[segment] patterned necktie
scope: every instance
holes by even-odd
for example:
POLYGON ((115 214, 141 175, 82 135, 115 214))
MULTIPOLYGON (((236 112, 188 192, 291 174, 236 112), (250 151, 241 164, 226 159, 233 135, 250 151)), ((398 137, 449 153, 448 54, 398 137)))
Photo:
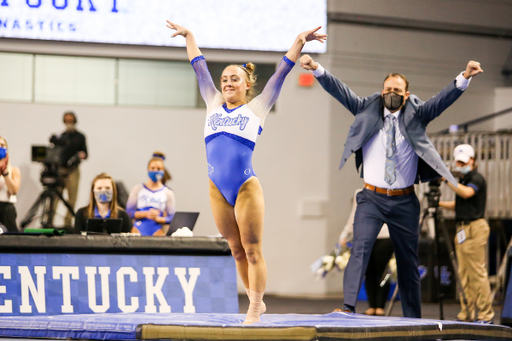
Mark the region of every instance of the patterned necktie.
POLYGON ((396 180, 396 144, 395 135, 396 131, 395 122, 396 118, 391 114, 390 114, 385 117, 384 123, 384 127, 386 134, 386 151, 385 174, 385 182, 391 186, 396 180))

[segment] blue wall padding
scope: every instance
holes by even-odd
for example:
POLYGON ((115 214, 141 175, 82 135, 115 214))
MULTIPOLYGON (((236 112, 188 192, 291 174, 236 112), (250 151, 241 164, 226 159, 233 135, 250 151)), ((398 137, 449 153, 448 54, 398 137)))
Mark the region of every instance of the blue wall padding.
MULTIPOLYGON (((502 314, 501 317, 501 321, 507 325, 512 325, 512 279, 510 278, 509 277, 508 285, 506 289, 506 295, 503 304, 502 314)), ((510 277, 512 277, 512 262, 510 265, 510 277)))
MULTIPOLYGON (((123 310, 119 301, 118 282, 115 275, 122 268, 129 268, 137 275, 133 282, 126 275, 124 283, 125 298, 129 303, 132 297, 138 298, 138 307, 135 312, 145 312, 147 301, 147 284, 144 269, 151 268, 154 273, 152 279, 153 285, 160 276, 157 272, 162 268, 168 269, 168 275, 162 276, 164 280, 160 291, 172 312, 185 312, 186 299, 182 282, 175 272, 179 268, 186 271, 185 280, 190 282, 192 269, 199 271, 193 290, 191 304, 197 313, 239 313, 237 286, 237 278, 235 262, 233 256, 157 255, 67 254, 50 254, 30 253, 22 254, 2 253, 0 257, 0 265, 10 267, 11 278, 7 280, 0 273, 0 285, 4 291, 0 296, 0 306, 11 301, 11 312, 0 311, 0 316, 27 316, 56 315, 70 312, 63 309, 64 298, 62 277, 55 277, 55 269, 63 266, 76 269, 79 278, 69 280, 70 301, 73 313, 80 314, 95 313, 90 305, 88 276, 86 272, 86 267, 95 267, 97 272, 94 278, 97 304, 103 303, 102 286, 99 271, 100 267, 108 268, 108 310, 101 310, 107 313, 122 313, 131 310, 123 310), (35 273, 35 267, 44 268, 43 278, 44 282, 44 299, 41 304, 42 310, 34 302, 34 295, 28 295, 32 312, 22 312, 23 299, 21 287, 26 286, 27 277, 23 278, 19 272, 21 267, 28 267, 29 274, 28 279, 38 284, 38 277, 35 273)), ((153 296, 153 307, 160 310, 162 303, 153 296)))

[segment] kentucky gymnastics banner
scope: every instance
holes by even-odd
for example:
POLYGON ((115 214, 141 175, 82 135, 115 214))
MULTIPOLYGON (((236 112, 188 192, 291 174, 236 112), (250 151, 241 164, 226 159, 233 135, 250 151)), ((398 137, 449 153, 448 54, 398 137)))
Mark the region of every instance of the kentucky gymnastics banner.
MULTIPOLYGON (((319 26, 323 26, 320 32, 326 32, 327 14, 327 0, 261 0, 253 1, 231 0, 0 0, 0 37, 82 42, 168 46, 185 46, 185 40, 181 37, 170 39, 172 31, 165 26, 167 19, 192 30, 200 47, 205 48, 276 51, 287 51, 300 32, 319 26)), ((326 44, 315 42, 305 46, 304 52, 326 52, 326 44)))
POLYGON ((234 260, 231 256, 102 255, 82 254, 0 254, 0 316, 19 316, 69 314, 135 312, 160 313, 238 313, 238 300, 236 284, 236 272, 234 260))

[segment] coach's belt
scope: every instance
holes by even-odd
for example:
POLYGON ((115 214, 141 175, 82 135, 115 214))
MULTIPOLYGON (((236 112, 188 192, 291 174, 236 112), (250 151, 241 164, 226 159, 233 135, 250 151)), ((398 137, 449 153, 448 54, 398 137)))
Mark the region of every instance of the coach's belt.
POLYGON ((406 195, 410 193, 414 192, 414 185, 412 185, 406 188, 400 189, 389 189, 377 187, 369 184, 365 184, 364 188, 381 194, 385 194, 389 196, 395 196, 406 195))

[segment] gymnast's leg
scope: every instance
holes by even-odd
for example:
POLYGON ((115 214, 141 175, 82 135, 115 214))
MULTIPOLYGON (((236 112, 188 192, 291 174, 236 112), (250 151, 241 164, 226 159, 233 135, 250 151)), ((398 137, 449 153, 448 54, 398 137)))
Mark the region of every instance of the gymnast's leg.
POLYGON ((229 204, 213 182, 209 179, 209 188, 210 202, 214 220, 217 227, 222 236, 226 239, 230 247, 233 256, 235 260, 237 269, 245 288, 249 288, 248 269, 248 264, 246 254, 241 241, 240 232, 235 217, 234 207, 229 204))
MULTIPOLYGON (((250 300, 251 298, 251 292, 255 292, 255 296, 262 295, 266 282, 266 269, 263 258, 261 257, 261 235, 263 223, 263 197, 259 181, 255 177, 250 179, 241 187, 237 201, 237 217, 235 217, 235 209, 229 204, 213 182, 210 179, 210 201, 214 219, 219 231, 228 242, 240 276, 250 300), (237 220, 242 222, 243 227, 251 227, 255 223, 261 226, 260 233, 257 233, 259 242, 259 247, 254 248, 250 233, 242 233, 237 220), (257 269, 255 276, 253 270, 253 278, 262 279, 264 284, 262 290, 260 284, 250 284, 256 281, 249 281, 249 271, 255 267, 250 266, 250 262, 254 263, 255 258, 263 261, 263 275, 257 275, 262 271, 257 269), (255 205, 250 198, 258 192, 261 197, 260 204, 255 205), (256 210, 261 211, 260 217, 250 213, 256 205, 262 208, 256 210), (245 222, 248 218, 252 222, 245 222), (247 204, 249 209, 244 209, 247 204), (248 250, 245 249, 247 244, 248 250)), ((257 318, 253 318, 254 321, 259 321, 259 315, 265 312, 266 308, 264 303, 261 298, 256 300, 261 302, 257 311, 257 318)), ((261 261, 256 261, 259 267, 261 269, 261 261)))
POLYGON ((241 187, 239 191, 235 206, 236 218, 240 233, 241 242, 247 258, 248 266, 248 275, 250 294, 250 304, 245 323, 250 323, 259 321, 259 314, 265 309, 262 300, 266 285, 267 271, 265 261, 263 257, 262 250, 263 225, 264 221, 264 202, 263 193, 259 181, 256 177, 250 177, 241 187))

